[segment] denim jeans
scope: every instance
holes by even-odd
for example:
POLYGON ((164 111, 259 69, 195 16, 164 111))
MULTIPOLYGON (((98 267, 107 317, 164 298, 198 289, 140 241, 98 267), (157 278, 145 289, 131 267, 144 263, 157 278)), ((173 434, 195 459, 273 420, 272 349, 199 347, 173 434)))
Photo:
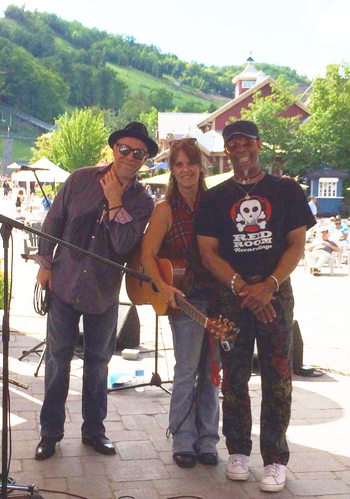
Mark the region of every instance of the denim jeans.
MULTIPOLYGON (((218 432, 219 416, 219 389, 211 383, 212 363, 209 335, 202 326, 182 312, 178 315, 170 316, 169 321, 172 329, 175 357, 176 361, 173 388, 170 406, 169 423, 169 428, 174 437, 173 446, 173 453, 187 453, 192 454, 210 452, 216 452, 216 445, 219 440, 218 432)), ((200 310, 205 313, 207 309, 207 291, 195 289, 187 299, 200 310)), ((218 342, 214 340, 217 364, 219 362, 219 349, 218 342)))
POLYGON ((103 421, 107 414, 107 384, 108 364, 115 350, 117 317, 118 313, 118 301, 102 314, 88 314, 77 311, 70 305, 62 301, 51 292, 47 326, 47 347, 45 365, 45 396, 40 418, 42 436, 60 436, 64 434, 65 406, 69 387, 70 365, 79 335, 79 320, 83 314, 84 340, 84 358, 83 377, 82 410, 83 419, 82 434, 86 436, 95 436, 106 433, 103 421))

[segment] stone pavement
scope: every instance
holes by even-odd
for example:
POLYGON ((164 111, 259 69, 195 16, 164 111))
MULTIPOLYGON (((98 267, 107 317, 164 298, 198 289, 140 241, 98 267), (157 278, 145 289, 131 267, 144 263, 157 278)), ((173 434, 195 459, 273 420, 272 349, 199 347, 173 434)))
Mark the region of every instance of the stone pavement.
MULTIPOLYGON (((43 366, 38 377, 34 377, 38 356, 33 354, 18 362, 21 352, 33 347, 45 337, 45 319, 35 314, 32 303, 33 289, 37 268, 33 262, 25 263, 19 256, 23 249, 23 233, 14 231, 14 249, 13 296, 10 321, 11 333, 9 366, 11 377, 29 385, 28 391, 10 384, 12 443, 12 458, 9 475, 20 485, 37 484, 44 499, 64 498, 46 490, 62 491, 92 499, 114 499, 131 496, 136 499, 184 498, 199 497, 205 499, 255 499, 269 495, 258 490, 262 469, 262 461, 259 452, 260 377, 253 374, 250 384, 253 413, 253 450, 251 458, 251 475, 249 481, 240 483, 228 480, 225 475, 227 453, 223 437, 219 444, 219 466, 207 467, 200 464, 189 470, 180 469, 172 462, 171 439, 166 438, 170 396, 160 388, 147 386, 144 392, 136 392, 133 388, 110 393, 106 434, 116 443, 117 456, 102 456, 82 444, 80 437, 82 360, 73 360, 64 439, 57 446, 56 454, 48 461, 36 462, 33 456, 39 437, 39 414, 43 398, 43 366)), ((284 490, 273 495, 277 498, 350 499, 350 337, 348 292, 350 281, 345 269, 336 269, 334 276, 330 276, 327 269, 322 277, 307 276, 300 265, 292 276, 296 301, 295 316, 299 323, 304 343, 304 364, 328 368, 327 374, 318 378, 294 377, 293 408, 291 424, 288 431, 291 454, 287 469, 288 482, 284 490)), ((154 367, 154 312, 150 306, 138 307, 141 324, 142 363, 145 368, 145 379, 150 380, 154 367)), ((171 336, 166 317, 160 319, 160 334, 159 371, 163 381, 171 379, 174 365, 171 336)), ((134 374, 136 362, 123 360, 119 354, 113 357, 111 370, 134 374)), ((128 301, 124 289, 120 301, 128 301)))

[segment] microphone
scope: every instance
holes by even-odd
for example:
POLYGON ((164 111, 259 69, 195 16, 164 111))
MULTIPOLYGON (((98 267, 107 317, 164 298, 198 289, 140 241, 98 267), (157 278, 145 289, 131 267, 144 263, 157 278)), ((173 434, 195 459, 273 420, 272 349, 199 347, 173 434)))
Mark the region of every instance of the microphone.
POLYGON ((21 166, 20 171, 51 171, 45 168, 34 168, 27 166, 21 166))

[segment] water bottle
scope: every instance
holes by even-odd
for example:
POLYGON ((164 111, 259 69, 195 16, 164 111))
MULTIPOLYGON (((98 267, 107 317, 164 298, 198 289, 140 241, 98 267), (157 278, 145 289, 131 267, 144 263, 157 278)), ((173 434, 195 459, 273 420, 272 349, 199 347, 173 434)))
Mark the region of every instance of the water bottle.
MULTIPOLYGON (((135 375, 136 385, 143 384, 144 382, 144 367, 143 369, 141 362, 137 367, 135 371, 135 375)), ((140 386, 135 388, 135 391, 139 392, 143 392, 145 389, 145 387, 144 386, 140 386)))

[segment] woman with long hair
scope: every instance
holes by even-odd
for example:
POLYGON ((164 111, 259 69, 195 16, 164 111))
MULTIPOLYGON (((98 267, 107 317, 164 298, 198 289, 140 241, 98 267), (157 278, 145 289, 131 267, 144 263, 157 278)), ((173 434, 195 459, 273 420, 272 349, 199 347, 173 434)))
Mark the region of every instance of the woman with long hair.
MULTIPOLYGON (((175 299, 176 295, 183 296, 206 315, 209 299, 213 289, 212 277, 201 264, 193 224, 202 194, 206 190, 201 152, 194 138, 171 142, 169 162, 170 176, 167 192, 164 199, 157 203, 143 240, 142 250, 145 272, 149 275, 168 305, 174 309, 178 308, 175 299), (156 258, 160 250, 169 258, 181 258, 187 263, 183 290, 178 289, 164 281, 159 270, 156 258)), ((169 430, 173 437, 173 457, 178 466, 187 468, 195 465, 196 459, 203 464, 215 465, 219 462, 216 447, 218 440, 219 406, 218 389, 211 381, 212 367, 211 350, 209 335, 202 326, 182 312, 168 317, 172 330, 176 363, 169 417, 169 430)))

